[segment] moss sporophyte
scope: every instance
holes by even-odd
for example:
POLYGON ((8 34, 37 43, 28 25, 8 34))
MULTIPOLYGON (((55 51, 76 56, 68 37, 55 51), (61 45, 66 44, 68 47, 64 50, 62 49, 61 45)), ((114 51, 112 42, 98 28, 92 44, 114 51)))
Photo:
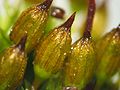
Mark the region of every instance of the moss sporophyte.
POLYGON ((90 0, 89 3, 88 15, 87 18, 86 23, 86 27, 84 32, 83 37, 82 37, 74 43, 71 47, 71 52, 68 56, 66 64, 65 73, 65 84, 66 90, 67 90, 67 86, 73 88, 71 87, 75 87, 79 90, 83 88, 90 80, 91 79, 92 79, 95 69, 95 63, 96 65, 95 56, 94 43, 93 43, 90 32, 91 32, 93 20, 95 12, 95 2, 94 0, 90 0))
MULTIPOLYGON (((86 10, 88 1, 88 11, 84 27, 81 38, 76 41, 72 44, 72 39, 74 39, 70 36, 74 33, 70 32, 75 30, 72 28, 75 17, 78 13, 74 12, 65 22, 65 10, 52 4, 53 0, 24 0, 31 3, 28 4, 33 5, 22 12, 11 29, 10 36, 11 43, 14 44, 4 50, 0 54, 0 90, 119 90, 120 84, 119 86, 120 78, 120 25, 109 32, 102 37, 95 38, 93 32, 94 31, 92 27, 95 25, 96 21, 93 23, 96 9, 96 4, 95 0, 84 0, 86 1, 78 0, 69 0, 73 12, 73 8, 77 11, 86 10), (64 21, 62 24, 55 27, 55 23, 50 23, 52 19, 50 18, 55 18, 56 22, 59 20, 64 21), (54 28, 50 30, 47 26, 51 27, 54 26, 54 28), (79 4, 83 4, 80 9, 79 4), (79 7, 76 9, 74 8, 79 7)), ((102 12, 100 15, 104 15, 102 12)), ((106 5, 104 1, 104 5, 106 5)))
POLYGON ((58 27, 54 28, 44 40, 40 46, 39 44, 36 50, 36 54, 34 62, 34 68, 36 77, 38 77, 40 79, 44 79, 43 81, 49 78, 50 78, 51 75, 56 73, 61 69, 64 62, 64 60, 67 54, 70 50, 71 42, 71 36, 70 31, 73 21, 74 21, 75 13, 73 13, 73 14, 65 23, 58 27), (45 75, 44 76, 40 73, 43 73, 43 71, 45 75))

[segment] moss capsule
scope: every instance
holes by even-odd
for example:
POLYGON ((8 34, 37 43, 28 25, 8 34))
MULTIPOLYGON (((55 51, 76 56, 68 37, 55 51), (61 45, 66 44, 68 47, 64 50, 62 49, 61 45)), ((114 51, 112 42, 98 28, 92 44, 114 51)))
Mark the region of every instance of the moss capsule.
POLYGON ((37 50, 37 54, 34 62, 35 66, 37 64, 41 67, 47 67, 45 68, 46 70, 46 71, 54 73, 52 72, 55 72, 59 70, 56 68, 59 68, 63 62, 65 55, 63 54, 67 54, 68 50, 69 52, 71 42, 70 29, 74 19, 75 15, 75 12, 64 24, 54 29, 53 30, 46 38, 42 43, 43 44, 39 46, 41 47, 38 46, 37 50), (59 62, 59 64, 56 62, 60 60, 62 63, 59 62), (49 67, 49 65, 51 66, 53 65, 53 67, 49 67), (48 65, 46 65, 47 63, 48 65), (51 63, 52 65, 50 65, 51 63), (51 55, 53 56, 50 56, 51 55), (57 67, 54 67, 55 66, 57 67))
POLYGON ((66 88, 69 87, 70 89, 67 90, 74 90, 74 89, 71 88, 75 87, 77 88, 75 90, 79 90, 83 89, 86 85, 92 78, 96 67, 95 66, 96 63, 95 58, 96 60, 95 55, 96 55, 95 52, 94 44, 91 37, 91 30, 93 22, 93 20, 95 12, 95 0, 89 0, 88 16, 87 17, 85 30, 82 38, 81 38, 74 43, 71 48, 71 53, 68 55, 66 63, 65 72, 65 78, 64 83, 66 88))
POLYGON ((49 8, 52 2, 52 0, 47 0, 43 2, 44 3, 39 4, 27 9, 28 10, 23 11, 23 12, 18 19, 15 24, 12 28, 12 30, 10 34, 10 38, 13 42, 17 43, 26 32, 28 36, 26 44, 26 51, 28 52, 32 51, 39 42, 41 37, 44 35, 44 30, 48 17, 49 8))
POLYGON ((26 36, 24 36, 18 44, 9 48, 5 50, 4 51, 0 56, 0 90, 15 90, 15 89, 19 84, 20 86, 21 80, 22 82, 23 77, 26 67, 27 62, 26 58, 27 59, 25 54, 24 51, 26 39, 26 36))
POLYGON ((98 81, 102 81, 102 82, 107 79, 111 79, 109 78, 114 75, 120 68, 119 65, 120 67, 120 26, 118 26, 118 27, 114 29, 110 32, 105 35, 100 41, 97 45, 97 50, 99 50, 97 53, 99 54, 97 54, 98 58, 98 64, 99 62, 98 67, 97 69, 98 69, 96 73, 97 75, 98 81), (98 48, 99 46, 99 49, 98 48))
POLYGON ((91 39, 92 38, 82 38, 80 39, 72 45, 71 50, 72 48, 71 53, 72 54, 68 55, 68 63, 67 61, 66 65, 65 76, 66 74, 65 80, 65 84, 66 86, 70 86, 74 87, 83 88, 91 79, 94 73, 95 69, 95 57, 94 44, 91 39))
POLYGON ((75 13, 65 22, 65 23, 58 27, 52 30, 50 33, 41 44, 41 45, 38 46, 35 59, 34 64, 34 68, 36 76, 40 78, 41 79, 45 79, 50 77, 50 75, 57 73, 62 67, 63 63, 67 53, 69 52, 71 44, 71 38, 70 31, 73 21, 74 21, 75 13))

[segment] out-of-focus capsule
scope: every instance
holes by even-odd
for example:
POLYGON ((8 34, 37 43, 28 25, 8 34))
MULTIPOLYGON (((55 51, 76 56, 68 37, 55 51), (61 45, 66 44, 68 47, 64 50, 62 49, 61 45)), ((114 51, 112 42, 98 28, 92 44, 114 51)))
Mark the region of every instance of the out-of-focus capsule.
POLYGON ((64 90, 74 90, 73 87, 77 88, 75 90, 79 89, 77 90, 79 90, 83 89, 86 85, 92 78, 96 67, 95 65, 96 63, 95 58, 96 60, 95 55, 96 55, 95 52, 94 44, 91 37, 91 30, 93 22, 93 20, 95 12, 95 0, 89 0, 88 15, 87 17, 85 30, 82 38, 81 38, 72 45, 71 49, 71 53, 68 55, 65 69, 65 78, 64 82, 66 89, 64 90), (68 86, 70 89, 67 89, 68 86))
POLYGON ((36 53, 36 56, 34 62, 34 68, 36 77, 37 77, 41 80, 43 80, 49 78, 51 74, 55 74, 56 73, 61 69, 65 58, 67 54, 70 50, 71 42, 71 38, 70 31, 73 21, 74 21, 75 13, 65 22, 65 23, 58 27, 52 30, 49 34, 44 40, 41 44, 42 45, 38 45, 36 53))
POLYGON ((55 17, 59 19, 63 19, 65 14, 65 12, 62 8, 56 7, 51 7, 51 16, 55 17))
POLYGON ((12 30, 10 34, 10 38, 13 42, 17 43, 24 34, 27 33, 28 36, 26 44, 26 51, 28 52, 32 51, 39 42, 41 37, 44 35, 44 30, 48 17, 49 8, 52 2, 52 0, 47 0, 42 3, 38 5, 32 7, 24 11, 20 16, 15 24, 12 28, 12 30))
POLYGON ((101 59, 104 54, 103 51, 104 53, 105 49, 110 42, 112 37, 114 36, 115 30, 111 31, 113 32, 110 32, 104 36, 103 37, 103 38, 98 41, 97 40, 96 47, 97 51, 96 49, 97 52, 97 60, 99 63, 101 59))
POLYGON ((5 50, 0 56, 0 90, 15 90, 16 87, 20 85, 23 78, 24 73, 26 68, 27 61, 26 54, 24 52, 25 45, 26 39, 28 37, 24 36, 17 45, 11 47, 5 50))
POLYGON ((101 84, 106 80, 110 79, 110 77, 114 75, 120 68, 119 65, 120 67, 120 26, 118 26, 118 27, 114 29, 110 32, 105 35, 97 45, 97 49, 98 53, 97 51, 98 63, 99 63, 98 66, 96 74, 97 76, 97 80, 99 84, 101 84))

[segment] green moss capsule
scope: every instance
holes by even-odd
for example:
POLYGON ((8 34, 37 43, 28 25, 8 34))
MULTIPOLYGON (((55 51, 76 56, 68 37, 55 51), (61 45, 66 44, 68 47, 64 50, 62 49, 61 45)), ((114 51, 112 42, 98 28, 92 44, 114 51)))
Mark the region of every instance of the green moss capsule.
POLYGON ((22 81, 26 66, 27 62, 25 53, 24 52, 25 44, 26 40, 26 36, 24 36, 18 44, 7 49, 0 55, 0 90, 15 90, 15 89, 19 84, 20 86, 21 81, 22 81))
POLYGON ((120 26, 118 26, 118 27, 114 29, 110 32, 105 35, 100 41, 97 45, 99 46, 96 46, 100 48, 96 50, 98 50, 97 54, 98 52, 98 63, 99 61, 98 69, 96 73, 97 75, 98 81, 103 81, 110 78, 112 76, 120 69, 119 67, 120 65, 120 26))
POLYGON ((85 30, 82 38, 81 38, 74 43, 71 48, 71 53, 68 55, 66 63, 65 72, 65 78, 64 82, 65 86, 65 90, 79 90, 83 89, 86 85, 92 78, 96 67, 95 65, 96 63, 95 58, 96 60, 95 55, 96 55, 95 52, 94 44, 91 37, 91 30, 93 22, 93 20, 95 12, 95 0, 89 0, 88 15, 87 17, 85 30), (66 88, 71 88, 69 89, 66 88))
POLYGON ((10 39, 16 43, 21 39, 21 36, 22 38, 25 33, 29 34, 28 35, 28 36, 26 44, 26 51, 29 52, 35 48, 35 47, 38 43, 40 39, 44 34, 44 30, 48 17, 49 8, 52 2, 52 0, 48 0, 44 1, 44 2, 40 4, 27 9, 28 10, 23 11, 23 12, 20 16, 15 24, 12 28, 12 30, 10 34, 10 39))
POLYGON ((65 23, 58 27, 52 30, 50 33, 45 39, 42 43, 42 44, 38 46, 35 59, 34 64, 34 68, 36 76, 37 76, 41 79, 45 79, 50 77, 51 74, 54 74, 59 71, 62 67, 64 60, 65 57, 68 52, 69 52, 71 44, 71 38, 70 31, 73 21, 74 21, 75 13, 65 22, 65 23))

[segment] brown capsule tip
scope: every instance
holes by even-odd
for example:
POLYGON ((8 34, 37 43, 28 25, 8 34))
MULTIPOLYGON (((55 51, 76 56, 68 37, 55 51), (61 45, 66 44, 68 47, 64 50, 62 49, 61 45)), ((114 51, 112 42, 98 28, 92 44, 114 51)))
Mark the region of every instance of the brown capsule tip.
POLYGON ((120 23, 117 27, 117 29, 116 29, 120 36, 120 23))
POLYGON ((65 27, 66 29, 66 31, 70 31, 70 29, 72 25, 75 18, 76 12, 74 12, 66 22, 59 27, 65 27))
POLYGON ((91 37, 91 31, 93 23, 95 13, 96 9, 96 5, 95 0, 89 0, 88 12, 87 17, 85 30, 83 36, 86 37, 91 37))
POLYGON ((120 23, 117 27, 118 31, 120 28, 120 23))
POLYGON ((51 5, 53 0, 45 0, 45 1, 37 6, 38 7, 44 10, 48 10, 51 5))
POLYGON ((19 50, 23 52, 25 49, 25 45, 27 38, 27 34, 25 34, 21 39, 17 45, 16 46, 18 49, 19 47, 19 50))

